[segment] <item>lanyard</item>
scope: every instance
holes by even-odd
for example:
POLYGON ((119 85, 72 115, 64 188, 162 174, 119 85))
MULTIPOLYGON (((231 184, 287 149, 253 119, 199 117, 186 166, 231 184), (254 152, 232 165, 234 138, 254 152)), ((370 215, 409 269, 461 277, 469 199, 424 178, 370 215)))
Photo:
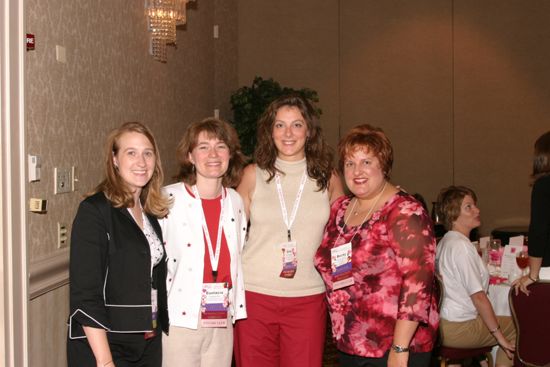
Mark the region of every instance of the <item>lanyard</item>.
POLYGON ((194 194, 196 200, 199 200, 200 204, 201 217, 202 221, 202 226, 207 245, 209 252, 209 256, 211 264, 212 269, 212 273, 215 283, 216 279, 218 271, 217 272, 221 248, 221 239, 223 222, 223 218, 225 198, 225 191, 222 186, 220 218, 219 216, 218 228, 215 253, 213 249, 209 231, 206 223, 206 219, 204 214, 204 210, 202 206, 201 198, 196 185, 192 185, 192 190, 194 194))
POLYGON ((294 221, 300 204, 301 198, 305 185, 307 178, 307 171, 305 170, 302 176, 300 184, 291 213, 290 220, 288 217, 288 213, 285 202, 281 182, 280 175, 278 174, 275 175, 276 186, 282 214, 284 222, 287 228, 287 233, 288 241, 291 241, 291 228, 294 221))

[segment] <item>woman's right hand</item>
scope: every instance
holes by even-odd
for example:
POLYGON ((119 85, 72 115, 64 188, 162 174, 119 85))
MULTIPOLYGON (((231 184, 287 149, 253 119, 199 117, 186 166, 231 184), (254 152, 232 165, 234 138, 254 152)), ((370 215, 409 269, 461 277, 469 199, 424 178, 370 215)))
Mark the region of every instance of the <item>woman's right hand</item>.
POLYGON ((515 280, 512 284, 515 290, 515 295, 517 296, 518 295, 520 290, 528 296, 530 292, 527 288, 529 285, 534 283, 534 282, 527 274, 526 276, 522 276, 521 278, 515 280))
POLYGON ((513 359, 513 355, 515 351, 515 345, 505 338, 503 334, 502 334, 499 329, 498 334, 499 335, 495 335, 495 339, 496 338, 498 343, 501 348, 506 354, 509 359, 513 359))

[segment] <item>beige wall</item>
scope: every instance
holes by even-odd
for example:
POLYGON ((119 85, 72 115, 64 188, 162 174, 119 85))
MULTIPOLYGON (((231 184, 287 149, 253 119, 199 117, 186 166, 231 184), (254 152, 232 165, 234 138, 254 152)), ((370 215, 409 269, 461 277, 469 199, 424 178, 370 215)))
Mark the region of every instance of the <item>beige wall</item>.
POLYGON ((339 91, 338 79, 339 61, 338 42, 339 12, 338 1, 330 0, 273 1, 265 0, 238 0, 238 14, 239 18, 238 37, 238 79, 239 85, 251 85, 254 77, 273 78, 283 85, 295 88, 310 87, 319 93, 323 112, 322 123, 328 139, 333 145, 337 142, 339 123, 339 91))
POLYGON ((528 5, 522 1, 456 1, 426 0, 391 2, 363 0, 322 1, 304 0, 297 5, 295 1, 239 0, 239 84, 249 84, 254 75, 270 77, 292 86, 313 88, 320 92, 323 126, 328 139, 333 145, 342 133, 358 123, 366 122, 383 127, 393 142, 395 153, 393 180, 411 192, 420 192, 429 202, 434 200, 440 188, 450 184, 469 185, 477 191, 482 212, 482 235, 501 225, 528 223, 529 189, 528 176, 534 139, 549 127, 550 108, 547 102, 550 92, 550 73, 546 66, 550 59, 550 49, 544 47, 550 37, 550 26, 545 18, 550 9, 550 3, 544 0, 531 1, 528 5))
MULTIPOLYGON (((152 129, 159 143, 167 180, 176 172, 175 147, 187 123, 212 115, 215 108, 220 109, 221 117, 229 117, 229 93, 237 88, 236 2, 227 0, 199 1, 188 6, 188 24, 177 31, 178 49, 169 48, 167 64, 154 61, 148 54, 148 38, 143 2, 134 0, 102 1, 27 0, 26 5, 26 31, 36 35, 36 51, 26 52, 26 139, 29 153, 42 157, 42 180, 28 184, 28 196, 48 199, 48 214, 27 214, 30 272, 40 268, 41 278, 50 278, 48 266, 55 268, 61 279, 66 271, 67 252, 56 248, 56 227, 58 221, 70 225, 82 195, 101 180, 101 157, 104 138, 109 130, 125 121, 143 121, 152 129), (79 181, 76 193, 53 195, 53 168, 76 166, 79 181), (67 51, 67 64, 55 61, 55 45, 63 45, 67 51), (213 24, 220 25, 220 39, 213 40, 213 24)), ((29 308, 31 366, 62 366, 65 362, 65 324, 68 313, 68 286, 64 286, 33 299, 29 308)))

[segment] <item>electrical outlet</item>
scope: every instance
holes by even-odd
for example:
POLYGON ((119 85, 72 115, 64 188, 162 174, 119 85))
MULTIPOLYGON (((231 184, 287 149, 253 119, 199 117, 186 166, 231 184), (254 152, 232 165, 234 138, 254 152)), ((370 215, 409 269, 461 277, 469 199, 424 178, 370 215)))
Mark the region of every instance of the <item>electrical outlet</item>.
POLYGON ((64 248, 68 246, 68 232, 66 224, 63 224, 58 222, 57 225, 57 248, 59 249, 64 248))
POLYGON ((54 167, 54 194, 58 194, 71 192, 73 189, 73 172, 72 168, 60 168, 54 167))

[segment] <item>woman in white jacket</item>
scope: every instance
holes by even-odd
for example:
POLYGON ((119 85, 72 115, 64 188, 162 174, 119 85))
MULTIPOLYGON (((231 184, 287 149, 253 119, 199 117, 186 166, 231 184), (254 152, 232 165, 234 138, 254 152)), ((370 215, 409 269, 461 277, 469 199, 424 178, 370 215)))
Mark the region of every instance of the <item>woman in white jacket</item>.
POLYGON ((178 176, 179 182, 165 187, 164 192, 173 202, 169 215, 161 221, 166 248, 168 273, 167 279, 168 305, 170 320, 169 336, 163 336, 163 367, 183 366, 223 367, 231 365, 233 341, 233 324, 235 320, 245 318, 246 312, 241 261, 241 255, 247 223, 242 200, 238 193, 231 188, 238 183, 245 162, 235 130, 231 125, 218 119, 211 118, 189 125, 177 148, 180 170, 178 176))

